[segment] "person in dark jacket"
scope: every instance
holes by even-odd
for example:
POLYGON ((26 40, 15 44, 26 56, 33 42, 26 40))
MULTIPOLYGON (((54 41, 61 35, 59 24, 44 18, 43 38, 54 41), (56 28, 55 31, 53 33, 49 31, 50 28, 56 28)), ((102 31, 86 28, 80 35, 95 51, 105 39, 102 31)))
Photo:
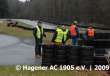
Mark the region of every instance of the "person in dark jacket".
POLYGON ((39 56, 37 57, 41 56, 41 54, 42 50, 41 52, 42 46, 43 36, 47 37, 46 36, 44 33, 44 30, 42 26, 40 21, 39 21, 36 26, 33 30, 33 34, 35 39, 35 56, 39 56))

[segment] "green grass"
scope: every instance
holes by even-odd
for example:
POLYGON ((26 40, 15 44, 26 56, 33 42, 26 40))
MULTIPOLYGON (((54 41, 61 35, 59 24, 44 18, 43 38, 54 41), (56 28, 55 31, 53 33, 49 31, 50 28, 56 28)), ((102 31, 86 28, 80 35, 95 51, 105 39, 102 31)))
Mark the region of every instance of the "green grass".
POLYGON ((56 71, 48 71, 50 70, 46 71, 33 71, 35 72, 27 71, 16 71, 15 67, 13 66, 0 66, 0 76, 100 76, 99 72, 95 71, 88 72, 86 71, 58 71, 60 70, 56 71))
POLYGON ((12 27, 7 27, 6 24, 0 24, 0 34, 3 34, 10 35, 22 38, 31 38, 33 36, 32 31, 23 29, 22 28, 12 27))

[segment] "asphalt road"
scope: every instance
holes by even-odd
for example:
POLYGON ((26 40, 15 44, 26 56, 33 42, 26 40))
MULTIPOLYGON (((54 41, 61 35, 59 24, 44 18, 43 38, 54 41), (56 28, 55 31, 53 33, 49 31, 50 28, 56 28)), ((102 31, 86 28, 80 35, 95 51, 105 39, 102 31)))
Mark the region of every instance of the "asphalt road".
POLYGON ((34 53, 34 38, 32 39, 27 39, 21 40, 15 37, 4 35, 0 35, 0 65, 10 65, 25 64, 32 65, 33 64, 40 65, 41 63, 41 59, 39 58, 35 58, 34 53))

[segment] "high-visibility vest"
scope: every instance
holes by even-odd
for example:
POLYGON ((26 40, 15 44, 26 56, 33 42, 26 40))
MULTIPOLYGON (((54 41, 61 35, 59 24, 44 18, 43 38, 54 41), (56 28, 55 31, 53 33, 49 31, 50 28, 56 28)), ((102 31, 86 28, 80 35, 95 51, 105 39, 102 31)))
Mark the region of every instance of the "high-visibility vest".
POLYGON ((92 27, 92 29, 87 28, 89 29, 87 31, 88 37, 94 37, 95 31, 92 27))
POLYGON ((70 28, 70 32, 71 36, 77 36, 76 27, 75 25, 71 25, 70 28))
POLYGON ((70 30, 66 29, 67 30, 63 32, 64 36, 63 34, 64 40, 65 41, 66 41, 68 32, 70 30))
POLYGON ((63 38, 63 30, 58 28, 57 28, 56 32, 57 30, 57 35, 55 41, 56 42, 57 42, 61 43, 63 38))
POLYGON ((38 26, 36 26, 37 30, 36 35, 38 39, 40 39, 42 34, 43 34, 43 29, 42 25, 40 29, 38 26))

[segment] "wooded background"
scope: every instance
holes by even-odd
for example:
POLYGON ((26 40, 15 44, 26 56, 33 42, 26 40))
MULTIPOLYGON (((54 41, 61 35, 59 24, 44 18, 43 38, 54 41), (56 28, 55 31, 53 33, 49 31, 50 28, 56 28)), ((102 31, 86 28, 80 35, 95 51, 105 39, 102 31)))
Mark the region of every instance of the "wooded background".
POLYGON ((110 24, 110 0, 31 0, 24 3, 20 2, 17 0, 0 0, 0 17, 3 18, 17 18, 30 19, 34 20, 32 19, 37 19, 49 22, 61 23, 66 22, 66 23, 71 22, 76 18, 77 19, 81 22, 91 22, 103 24, 108 25, 110 24))

